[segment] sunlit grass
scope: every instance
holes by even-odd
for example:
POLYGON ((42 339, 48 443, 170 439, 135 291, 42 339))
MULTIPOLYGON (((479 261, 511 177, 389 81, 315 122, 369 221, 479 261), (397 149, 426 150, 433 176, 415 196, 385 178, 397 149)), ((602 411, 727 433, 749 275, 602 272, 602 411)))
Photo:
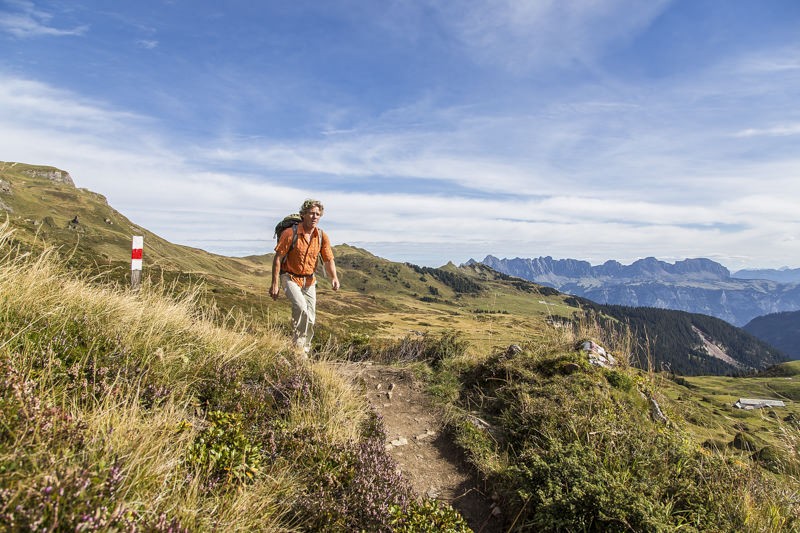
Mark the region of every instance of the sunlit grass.
POLYGON ((192 531, 288 531, 348 524, 359 529, 379 529, 389 522, 389 504, 404 509, 409 497, 385 452, 379 429, 374 428, 364 398, 323 362, 304 361, 291 349, 289 339, 276 330, 252 324, 243 314, 220 315, 213 306, 201 305, 200 290, 146 283, 136 292, 66 272, 53 248, 33 255, 11 247, 7 229, 0 227, 0 521, 13 529, 192 531), (358 472, 373 472, 359 482, 358 472), (319 508, 331 509, 321 516, 319 508))

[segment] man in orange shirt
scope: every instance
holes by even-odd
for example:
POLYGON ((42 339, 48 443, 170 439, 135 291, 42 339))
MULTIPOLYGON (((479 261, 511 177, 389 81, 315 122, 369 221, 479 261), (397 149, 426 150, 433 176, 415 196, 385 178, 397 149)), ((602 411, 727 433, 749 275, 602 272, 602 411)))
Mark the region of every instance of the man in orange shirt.
POLYGON ((336 271, 333 253, 327 234, 317 227, 324 210, 320 201, 308 199, 304 202, 300 210, 301 221, 295 228, 289 227, 282 232, 276 245, 272 271, 272 282, 270 293, 273 299, 278 299, 281 284, 292 305, 293 340, 296 346, 306 354, 310 351, 315 319, 316 293, 316 280, 314 274, 318 256, 322 257, 323 265, 331 281, 333 290, 337 291, 340 286, 336 271))

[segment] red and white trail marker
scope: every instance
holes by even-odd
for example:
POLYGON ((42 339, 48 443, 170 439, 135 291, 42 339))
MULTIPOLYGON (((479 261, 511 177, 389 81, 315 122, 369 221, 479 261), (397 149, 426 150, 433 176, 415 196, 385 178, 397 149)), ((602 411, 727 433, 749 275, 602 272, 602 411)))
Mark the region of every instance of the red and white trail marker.
POLYGON ((134 236, 132 242, 131 266, 131 270, 142 270, 143 246, 143 236, 134 236))
POLYGON ((132 288, 137 289, 139 285, 141 277, 143 254, 143 236, 133 236, 132 242, 131 265, 131 284, 132 288))

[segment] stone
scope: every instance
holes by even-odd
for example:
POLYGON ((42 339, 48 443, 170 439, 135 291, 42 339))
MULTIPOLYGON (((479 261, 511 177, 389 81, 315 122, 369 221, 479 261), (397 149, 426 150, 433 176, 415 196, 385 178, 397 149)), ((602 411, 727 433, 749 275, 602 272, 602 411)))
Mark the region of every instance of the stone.
POLYGON ((659 405, 655 399, 655 398, 650 397, 651 411, 651 415, 654 421, 663 423, 667 423, 668 420, 661 410, 659 405))
POLYGON ((508 357, 512 357, 518 355, 522 353, 522 349, 519 345, 515 344, 512 344, 506 349, 505 354, 508 357))
POLYGON ((415 440, 420 441, 434 436, 435 432, 431 430, 427 429, 426 432, 415 436, 415 440))
POLYGON ((408 445, 408 440, 404 437, 400 437, 390 442, 392 446, 397 447, 408 445))

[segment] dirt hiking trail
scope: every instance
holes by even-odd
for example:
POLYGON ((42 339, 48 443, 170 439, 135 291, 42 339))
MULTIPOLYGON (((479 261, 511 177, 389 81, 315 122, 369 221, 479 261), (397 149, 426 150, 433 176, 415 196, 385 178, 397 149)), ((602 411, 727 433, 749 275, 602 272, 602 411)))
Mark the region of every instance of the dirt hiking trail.
POLYGON ((475 533, 494 533, 504 531, 501 509, 494 504, 490 494, 486 494, 483 486, 474 476, 471 469, 463 460, 457 448, 442 429, 442 422, 421 384, 416 382, 411 372, 394 367, 366 362, 337 362, 333 364, 341 374, 362 389, 371 406, 382 416, 387 436, 386 447, 417 494, 446 502, 458 510, 475 533))

